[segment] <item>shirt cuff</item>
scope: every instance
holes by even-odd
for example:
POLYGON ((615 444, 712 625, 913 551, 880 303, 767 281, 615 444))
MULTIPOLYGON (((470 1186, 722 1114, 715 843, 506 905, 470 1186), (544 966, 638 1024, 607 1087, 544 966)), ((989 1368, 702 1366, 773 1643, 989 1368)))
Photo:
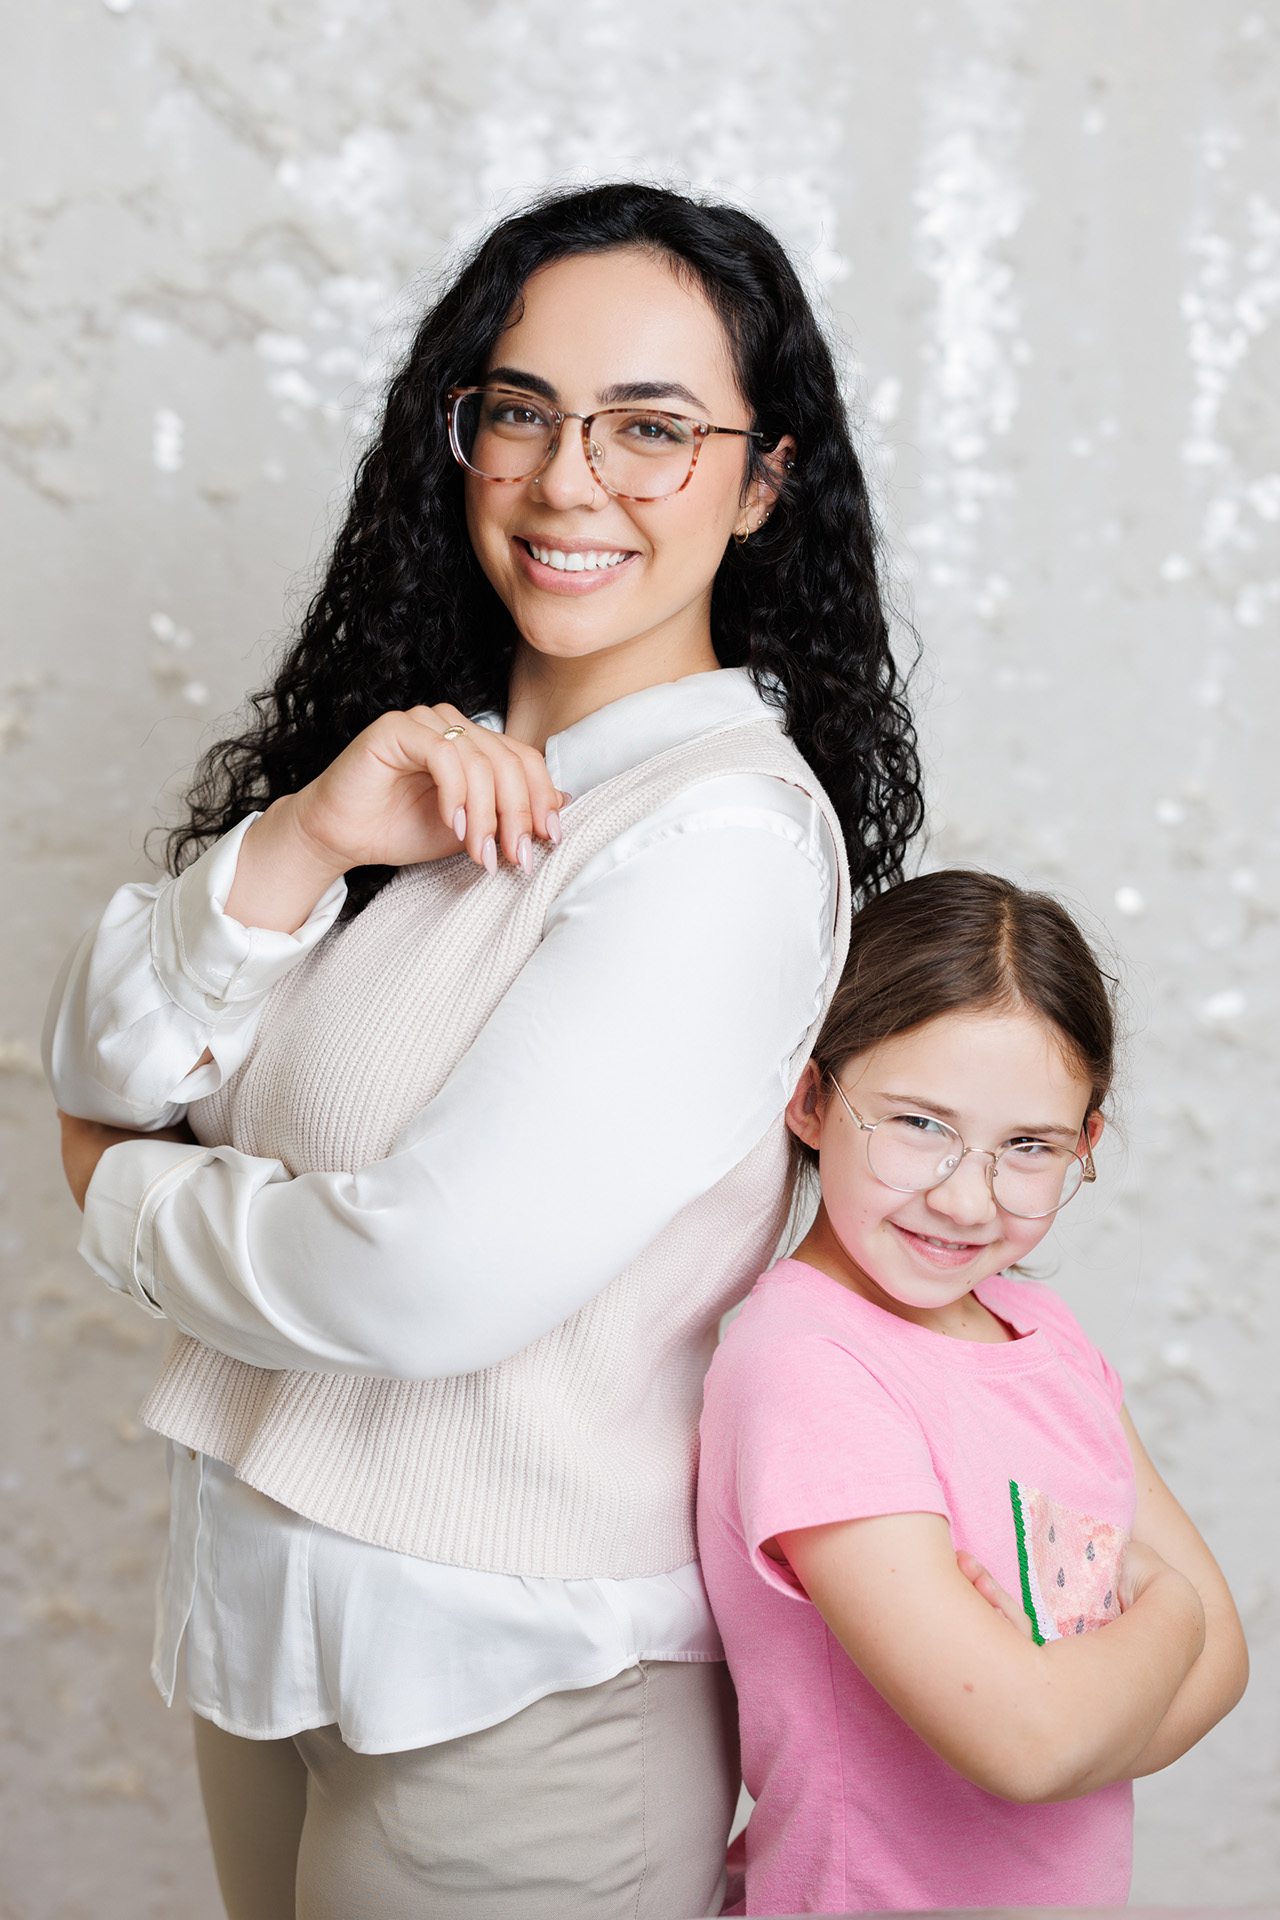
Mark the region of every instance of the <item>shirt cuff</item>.
POLYGON ((336 879, 295 933, 244 927, 223 910, 233 885, 243 836, 260 814, 252 813, 175 878, 160 888, 152 910, 150 943, 153 963, 160 982, 175 1004, 207 1026, 237 1023, 256 1010, 276 982, 313 948, 334 923, 346 897, 346 880, 336 879))
POLYGON ((208 1157, 208 1150, 198 1145, 161 1140, 125 1141, 107 1149, 98 1162, 85 1196, 84 1223, 77 1251, 111 1289, 130 1295, 149 1315, 164 1317, 152 1291, 150 1228, 160 1202, 208 1157))

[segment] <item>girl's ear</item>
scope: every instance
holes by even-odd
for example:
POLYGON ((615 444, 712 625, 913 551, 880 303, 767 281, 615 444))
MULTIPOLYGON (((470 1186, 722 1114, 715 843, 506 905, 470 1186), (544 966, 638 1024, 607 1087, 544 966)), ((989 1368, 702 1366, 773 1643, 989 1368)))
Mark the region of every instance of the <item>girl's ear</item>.
POLYGON ((1106 1123, 1103 1114, 1095 1110, 1087 1116, 1085 1127, 1086 1135, 1091 1151, 1096 1148, 1104 1131, 1106 1123))
POLYGON ((817 1150, 821 1136, 822 1126, 820 1093, 821 1089, 821 1073, 815 1062, 810 1060, 805 1067, 785 1111, 786 1125, 806 1145, 817 1150))

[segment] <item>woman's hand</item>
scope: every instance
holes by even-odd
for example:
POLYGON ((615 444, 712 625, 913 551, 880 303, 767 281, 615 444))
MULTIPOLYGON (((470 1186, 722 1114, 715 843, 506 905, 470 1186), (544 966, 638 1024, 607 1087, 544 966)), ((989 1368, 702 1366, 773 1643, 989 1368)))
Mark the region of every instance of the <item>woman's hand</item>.
POLYGON ((290 932, 298 928, 333 881, 351 868, 367 865, 401 866, 434 860, 462 850, 490 873, 496 872, 500 852, 512 865, 531 866, 533 835, 559 844, 559 811, 568 799, 552 783, 541 753, 519 741, 471 724, 455 707, 444 704, 383 714, 352 741, 321 775, 300 791, 277 800, 246 834, 226 912, 243 925, 290 932))
POLYGON ((148 1133, 117 1128, 69 1115, 60 1111, 62 1160, 65 1175, 77 1206, 83 1211, 87 1190, 102 1155, 113 1145, 136 1139, 160 1139, 183 1143, 194 1142, 194 1136, 186 1126, 148 1133))

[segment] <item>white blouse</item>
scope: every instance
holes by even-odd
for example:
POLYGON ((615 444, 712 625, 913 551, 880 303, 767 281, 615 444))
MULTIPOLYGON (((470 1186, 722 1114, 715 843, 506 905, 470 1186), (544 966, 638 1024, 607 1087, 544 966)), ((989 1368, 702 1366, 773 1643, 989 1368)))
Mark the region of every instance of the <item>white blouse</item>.
MULTIPOLYGON (((252 1364, 416 1379, 469 1371, 507 1357, 581 1307, 755 1143, 783 1106, 788 1059, 815 1013, 829 963, 836 880, 834 850, 818 809, 801 791, 764 776, 729 776, 686 791, 598 854, 554 904, 541 945, 450 1080, 376 1168, 291 1180, 280 1163, 158 1141, 126 1142, 104 1154, 87 1195, 81 1251, 106 1282, 210 1344, 252 1364), (200 1255, 211 1233, 222 1251, 216 1265, 200 1255)), ((306 1521, 238 1482, 226 1467, 173 1448, 170 1543, 152 1672, 170 1698, 184 1627, 190 1704, 233 1732, 267 1739, 334 1722, 357 1751, 401 1751, 495 1724, 550 1691, 596 1684, 639 1660, 721 1658, 696 1566, 643 1580, 542 1581, 437 1565, 356 1541, 306 1521)), ((246 821, 175 880, 122 888, 62 970, 46 1026, 46 1066, 60 1106, 89 1118, 145 1130, 171 1125, 243 1061, 270 987, 333 925, 346 891, 338 882, 295 935, 244 928, 223 913, 246 821)), ((644 690, 602 709, 547 742, 552 780, 574 796, 673 745, 768 710, 744 671, 723 670, 644 690)))

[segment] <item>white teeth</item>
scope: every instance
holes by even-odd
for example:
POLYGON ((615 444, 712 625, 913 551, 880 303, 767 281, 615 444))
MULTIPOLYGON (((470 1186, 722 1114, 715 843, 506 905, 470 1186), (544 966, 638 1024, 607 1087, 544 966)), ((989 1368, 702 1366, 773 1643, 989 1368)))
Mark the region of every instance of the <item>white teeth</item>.
POLYGON ((532 554, 543 564, 560 571, 606 570, 617 565, 628 555, 624 552, 588 551, 567 551, 552 547, 539 547, 530 542, 529 547, 532 554))

